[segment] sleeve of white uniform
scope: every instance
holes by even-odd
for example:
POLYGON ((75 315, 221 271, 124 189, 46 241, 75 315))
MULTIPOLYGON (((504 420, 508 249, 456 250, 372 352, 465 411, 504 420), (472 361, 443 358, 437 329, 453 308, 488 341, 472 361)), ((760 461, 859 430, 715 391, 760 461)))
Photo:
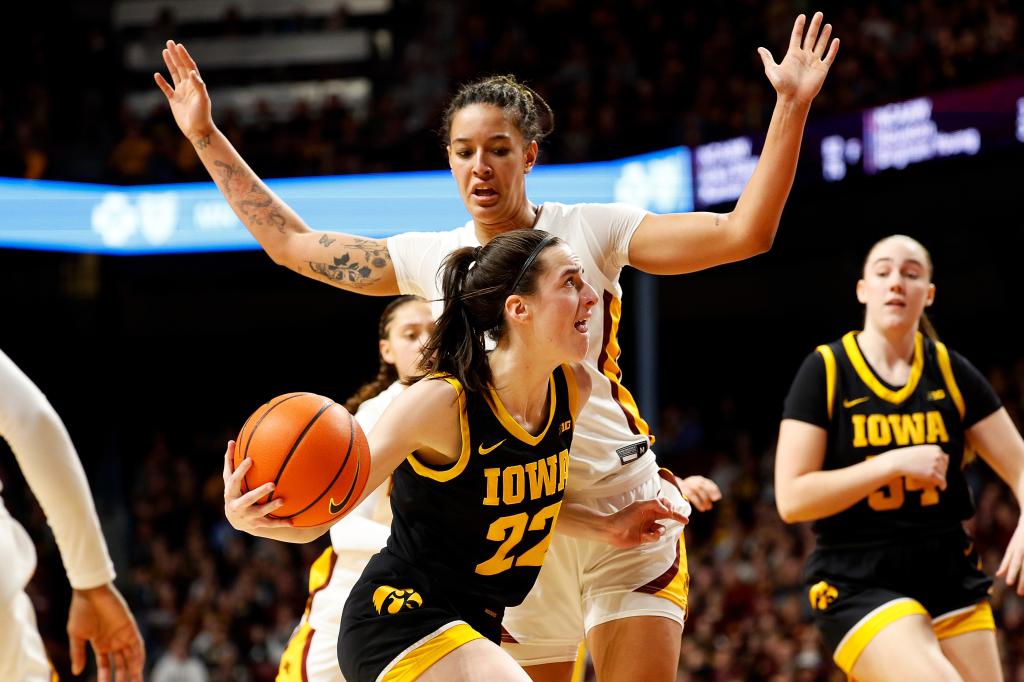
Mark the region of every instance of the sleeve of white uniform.
POLYGON ((593 237, 597 240, 599 247, 598 251, 605 256, 608 265, 614 268, 621 268, 629 263, 629 244, 637 228, 649 212, 632 205, 621 203, 612 203, 608 204, 591 204, 583 206, 584 215, 593 237))
POLYGON ((395 235, 387 239, 388 252, 392 262, 400 292, 404 294, 412 294, 430 299, 434 286, 429 286, 437 279, 438 259, 436 255, 438 240, 438 233, 409 232, 395 235))
POLYGON ((70 584, 75 589, 93 588, 113 580, 115 573, 101 529, 83 468, 64 425, 44 395, 4 353, 0 350, 0 433, 8 442, 29 485, 39 502, 56 539, 70 584))

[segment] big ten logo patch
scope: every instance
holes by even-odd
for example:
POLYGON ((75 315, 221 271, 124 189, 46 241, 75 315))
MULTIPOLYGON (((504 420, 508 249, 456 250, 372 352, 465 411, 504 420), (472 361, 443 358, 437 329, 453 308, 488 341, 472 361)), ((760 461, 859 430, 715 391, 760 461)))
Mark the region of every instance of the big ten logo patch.
POLYGON ((400 589, 385 585, 376 589, 373 596, 373 601, 375 608, 379 614, 396 614, 403 610, 412 610, 420 607, 424 599, 413 589, 400 589))
POLYGON ((823 580, 812 586, 809 592, 809 599, 811 607, 817 610, 825 610, 838 598, 838 590, 823 580))
POLYGON ((559 428, 559 434, 563 433, 569 430, 572 426, 572 420, 567 420, 562 422, 559 428))

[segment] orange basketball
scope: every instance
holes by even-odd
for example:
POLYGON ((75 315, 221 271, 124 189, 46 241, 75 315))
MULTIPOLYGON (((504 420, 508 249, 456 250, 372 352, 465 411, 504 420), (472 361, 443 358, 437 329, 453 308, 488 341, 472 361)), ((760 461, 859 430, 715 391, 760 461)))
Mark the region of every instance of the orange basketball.
POLYGON ((349 511, 363 493, 371 467, 367 440, 358 423, 343 406, 326 397, 310 393, 290 393, 275 398, 257 409, 244 424, 235 443, 234 464, 236 468, 247 456, 254 461, 242 482, 242 494, 268 482, 275 482, 275 489, 261 504, 280 498, 285 502, 269 518, 291 519, 295 526, 307 527, 324 524, 349 511))

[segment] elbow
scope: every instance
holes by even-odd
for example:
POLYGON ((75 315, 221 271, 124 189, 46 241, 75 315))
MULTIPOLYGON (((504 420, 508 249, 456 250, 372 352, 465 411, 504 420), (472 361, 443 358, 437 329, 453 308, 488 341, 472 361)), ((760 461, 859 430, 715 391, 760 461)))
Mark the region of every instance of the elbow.
POLYGON ((803 522, 808 520, 806 510, 801 508, 801 506, 793 502, 792 496, 788 495, 779 495, 777 490, 776 495, 776 507, 779 515, 783 522, 787 524, 794 524, 803 522))
POLYGON ((789 505, 783 504, 781 500, 776 500, 776 505, 778 513, 783 522, 787 524, 792 524, 797 523, 799 519, 798 520, 794 514, 794 510, 789 505))
POLYGON ((727 219, 736 222, 735 231, 736 239, 739 243, 736 246, 737 251, 741 251, 744 258, 765 254, 771 250, 779 225, 778 219, 769 222, 746 215, 733 213, 728 214, 727 219))

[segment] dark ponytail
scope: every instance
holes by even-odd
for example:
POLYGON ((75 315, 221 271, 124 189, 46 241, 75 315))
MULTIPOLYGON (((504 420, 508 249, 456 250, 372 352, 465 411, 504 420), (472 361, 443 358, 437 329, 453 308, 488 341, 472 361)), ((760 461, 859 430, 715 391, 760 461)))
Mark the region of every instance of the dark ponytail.
MULTIPOLYGON (((385 362, 381 356, 377 376, 371 381, 360 387, 343 405, 350 414, 355 414, 362 403, 378 395, 399 379, 395 365, 385 362)), ((425 302, 424 298, 414 295, 402 295, 392 300, 385 308, 380 317, 378 328, 378 340, 385 340, 389 338, 391 324, 396 313, 403 305, 412 302, 425 302)))
POLYGON ((457 378, 468 391, 484 391, 492 385, 492 376, 487 356, 486 338, 500 344, 506 333, 504 310, 505 301, 511 294, 530 295, 536 291, 538 275, 544 270, 538 257, 549 247, 562 243, 560 239, 541 230, 527 229, 507 232, 496 237, 483 247, 465 247, 452 252, 442 264, 442 292, 445 304, 434 331, 424 347, 422 369, 427 373, 447 373, 457 378))

